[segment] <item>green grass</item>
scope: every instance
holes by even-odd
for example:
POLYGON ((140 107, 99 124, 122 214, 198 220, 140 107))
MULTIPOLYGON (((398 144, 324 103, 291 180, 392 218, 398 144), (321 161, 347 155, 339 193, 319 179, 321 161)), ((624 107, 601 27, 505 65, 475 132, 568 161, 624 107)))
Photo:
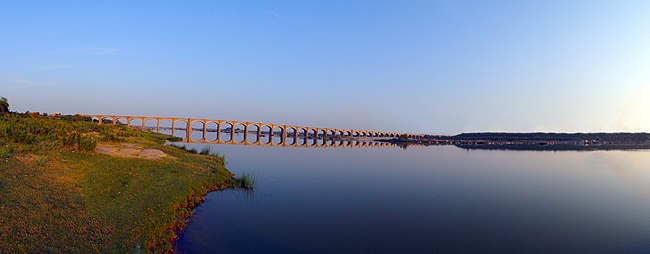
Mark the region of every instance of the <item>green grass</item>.
POLYGON ((253 175, 249 173, 243 173, 239 178, 235 178, 236 184, 236 186, 241 188, 248 189, 253 189, 255 185, 256 180, 256 176, 253 175))
POLYGON ((208 191, 233 186, 240 185, 224 167, 223 158, 190 153, 164 144, 170 137, 165 135, 140 131, 117 125, 100 125, 76 118, 54 119, 12 115, 0 115, 0 203, 0 253, 125 253, 143 249, 152 252, 166 252, 171 250, 175 235, 192 213, 192 208, 201 202, 208 191), (123 142, 134 143, 144 148, 159 149, 170 156, 157 160, 114 157, 93 152, 90 148, 103 142, 123 142))

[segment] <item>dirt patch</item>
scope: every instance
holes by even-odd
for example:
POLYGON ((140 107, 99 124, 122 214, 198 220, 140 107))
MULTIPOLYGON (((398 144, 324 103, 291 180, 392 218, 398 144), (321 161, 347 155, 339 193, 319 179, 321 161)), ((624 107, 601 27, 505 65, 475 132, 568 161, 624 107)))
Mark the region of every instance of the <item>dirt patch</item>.
POLYGON ((26 154, 24 155, 19 155, 15 156, 16 159, 26 164, 32 164, 38 161, 39 159, 39 157, 37 155, 33 154, 26 154))
POLYGON ((95 148, 95 152, 120 157, 128 157, 150 159, 157 159, 167 157, 165 153, 160 150, 156 149, 143 149, 135 144, 123 143, 114 145, 112 144, 100 144, 95 148))

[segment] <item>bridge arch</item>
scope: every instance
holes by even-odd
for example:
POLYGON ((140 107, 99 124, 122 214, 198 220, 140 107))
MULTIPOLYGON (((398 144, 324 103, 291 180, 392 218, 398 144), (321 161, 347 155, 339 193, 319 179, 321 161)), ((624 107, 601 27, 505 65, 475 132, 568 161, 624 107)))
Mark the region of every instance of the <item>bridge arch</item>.
POLYGON ((179 137, 185 140, 187 139, 187 128, 189 123, 188 123, 187 119, 179 119, 176 118, 172 119, 172 132, 175 137, 179 137))
POLYGON ((307 129, 304 127, 297 127, 297 137, 296 144, 299 145, 305 145, 307 142, 307 129))
POLYGON ((205 142, 213 143, 218 142, 219 138, 219 134, 218 129, 219 131, 219 125, 217 121, 211 120, 205 120, 204 125, 205 123, 205 142))
POLYGON ((172 133, 172 119, 159 119, 160 127, 158 132, 162 134, 170 135, 173 136, 172 133))
POLYGON ((328 129, 326 132, 326 144, 329 145, 334 145, 335 135, 335 130, 331 129, 328 129))
POLYGON ((232 132, 234 127, 232 122, 228 121, 222 121, 220 122, 219 123, 219 141, 223 143, 224 142, 233 142, 233 137, 232 132))
POLYGON ((270 144, 272 141, 272 128, 270 125, 263 124, 261 127, 260 132, 261 130, 260 138, 258 139, 260 139, 259 143, 264 144, 270 144))
POLYGON ((144 120, 143 127, 148 130, 156 132, 158 132, 159 128, 159 122, 157 118, 152 118, 148 117, 150 118, 144 118, 144 120))
POLYGON ((326 137, 326 130, 324 129, 318 129, 317 132, 317 145, 322 146, 326 145, 327 142, 326 137))
POLYGON ((206 126, 203 120, 193 119, 189 120, 188 119, 189 124, 186 129, 186 131, 189 131, 189 135, 186 136, 192 141, 198 142, 202 142, 205 141, 204 131, 203 131, 206 126))
POLYGON ((260 125, 256 123, 247 123, 246 126, 246 135, 247 135, 246 139, 246 143, 249 144, 255 144, 259 142, 261 128, 260 130, 260 125))
POLYGON ((122 125, 126 125, 128 121, 126 117, 122 117, 118 116, 119 117, 116 117, 114 121, 115 121, 115 124, 122 125))
POLYGON ((129 126, 136 127, 142 127, 143 123, 143 118, 141 117, 130 117, 132 118, 128 118, 129 126))
POLYGON ((114 118, 110 116, 100 116, 99 121, 103 124, 114 124, 114 118))
POLYGON ((308 141, 310 146, 314 146, 318 143, 317 130, 313 128, 309 128, 308 132, 308 141))
POLYGON ((234 143, 242 144, 247 142, 248 135, 247 130, 248 132, 248 127, 246 123, 240 122, 234 122, 233 139, 234 143))
POLYGON ((287 131, 286 129, 287 134, 286 136, 287 140, 284 142, 288 145, 295 145, 297 141, 297 131, 296 127, 292 126, 287 126, 287 131))
POLYGON ((285 132, 284 127, 282 126, 274 126, 273 129, 273 144, 278 145, 282 144, 287 140, 284 140, 285 132))

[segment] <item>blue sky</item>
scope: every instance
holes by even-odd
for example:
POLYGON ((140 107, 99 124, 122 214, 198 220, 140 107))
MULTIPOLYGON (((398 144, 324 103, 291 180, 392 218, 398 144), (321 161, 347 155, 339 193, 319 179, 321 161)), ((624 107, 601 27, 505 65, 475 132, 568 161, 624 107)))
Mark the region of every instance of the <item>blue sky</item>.
POLYGON ((332 127, 449 134, 472 131, 550 131, 565 132, 608 131, 650 131, 650 1, 136 1, 9 1, 0 5, 0 96, 8 97, 13 109, 18 111, 73 112, 215 118, 332 127))

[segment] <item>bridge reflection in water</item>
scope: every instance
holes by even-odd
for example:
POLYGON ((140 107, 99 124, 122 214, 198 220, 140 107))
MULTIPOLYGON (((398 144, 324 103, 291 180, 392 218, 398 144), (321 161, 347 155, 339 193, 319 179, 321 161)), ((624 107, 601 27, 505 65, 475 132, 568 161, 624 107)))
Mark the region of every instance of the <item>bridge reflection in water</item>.
POLYGON ((139 116, 91 115, 85 114, 84 116, 91 117, 93 121, 103 124, 115 124, 120 123, 129 126, 138 127, 161 133, 171 134, 173 137, 182 134, 182 142, 196 143, 268 146, 322 147, 386 147, 395 145, 380 141, 402 136, 414 139, 421 138, 423 134, 407 134, 395 132, 384 132, 376 131, 310 127, 302 126, 223 120, 216 120, 185 118, 151 117, 139 116), (140 124, 134 125, 133 121, 140 124))

